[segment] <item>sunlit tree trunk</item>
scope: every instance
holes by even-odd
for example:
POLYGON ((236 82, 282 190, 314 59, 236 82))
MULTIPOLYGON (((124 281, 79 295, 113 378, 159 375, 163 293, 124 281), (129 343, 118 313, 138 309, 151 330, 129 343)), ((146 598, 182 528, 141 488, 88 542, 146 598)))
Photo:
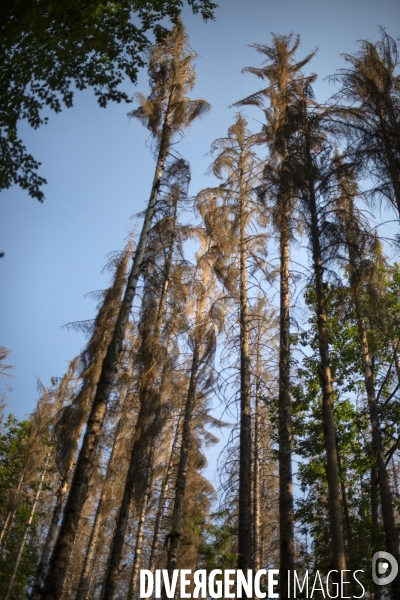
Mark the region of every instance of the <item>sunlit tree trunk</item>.
POLYGON ((292 436, 291 413, 290 378, 290 252, 289 210, 288 203, 283 200, 280 228, 280 317, 279 374, 279 492, 280 546, 281 594, 284 599, 288 598, 287 580, 287 572, 294 570, 294 526, 293 503, 292 464, 292 436))
POLYGON ((253 568, 256 573, 260 568, 260 495, 260 399, 259 362, 259 355, 260 349, 257 347, 257 358, 255 391, 254 429, 254 442, 253 465, 253 568))
POLYGON ((240 156, 239 186, 240 236, 239 240, 240 246, 239 250, 240 256, 240 382, 240 438, 239 461, 239 511, 238 534, 238 568, 244 571, 253 568, 253 534, 252 511, 252 487, 251 458, 252 448, 251 425, 251 402, 250 367, 249 320, 248 286, 247 263, 246 232, 247 221, 245 211, 245 205, 246 199, 243 192, 243 181, 244 174, 240 156))

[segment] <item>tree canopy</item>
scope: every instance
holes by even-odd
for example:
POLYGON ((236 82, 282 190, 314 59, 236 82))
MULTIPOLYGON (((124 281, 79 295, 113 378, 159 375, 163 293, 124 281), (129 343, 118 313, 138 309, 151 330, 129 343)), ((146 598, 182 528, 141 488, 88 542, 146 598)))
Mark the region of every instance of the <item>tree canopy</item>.
MULTIPOLYGON (((48 121, 48 108, 57 113, 64 107, 72 107, 74 90, 92 87, 101 107, 105 107, 109 101, 129 101, 130 97, 120 87, 125 78, 136 83, 138 71, 145 63, 142 51, 151 44, 150 34, 160 43, 168 31, 162 21, 167 18, 176 23, 184 3, 180 0, 118 0, 112 3, 105 0, 68 0, 61 3, 42 0, 5 0, 0 7, 0 60, 2 67, 0 74, 0 191, 16 183, 28 191, 29 195, 41 201, 45 198, 42 187, 47 181, 38 174, 39 163, 27 150, 18 134, 18 124, 25 119, 34 129, 48 121)), ((195 14, 200 13, 205 20, 212 18, 216 4, 208 0, 188 0, 187 3, 195 14)))

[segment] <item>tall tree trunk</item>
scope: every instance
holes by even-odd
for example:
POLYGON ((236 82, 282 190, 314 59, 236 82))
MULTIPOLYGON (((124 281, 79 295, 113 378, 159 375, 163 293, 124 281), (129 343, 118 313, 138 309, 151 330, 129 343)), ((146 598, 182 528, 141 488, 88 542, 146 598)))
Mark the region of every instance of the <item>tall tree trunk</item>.
POLYGON ((346 570, 346 561, 341 508, 337 450, 336 449, 336 437, 333 406, 333 387, 330 363, 329 342, 325 304, 325 292, 323 278, 324 271, 320 243, 320 237, 316 199, 313 186, 311 156, 308 151, 308 171, 310 175, 309 204, 311 220, 311 237, 313 264, 315 278, 316 298, 316 311, 318 330, 318 338, 320 359, 319 372, 322 394, 322 402, 323 424, 326 448, 328 488, 328 496, 329 516, 333 555, 333 563, 332 568, 339 571, 346 570))
MULTIPOLYGON (((13 510, 8 511, 7 515, 0 537, 0 561, 2 561, 4 557, 5 552, 9 534, 13 526, 14 521, 16 512, 16 509, 11 509, 13 510)), ((19 493, 23 484, 25 473, 25 468, 24 468, 18 481, 17 489, 16 490, 16 494, 19 493)))
MULTIPOLYGON (((254 424, 254 429, 253 480, 253 568, 256 573, 260 568, 260 497, 260 391, 259 368, 256 368, 255 401, 254 424)), ((259 363, 259 357, 257 353, 257 363, 259 363)), ((256 352, 259 353, 259 347, 256 352)))
POLYGON ((174 569, 177 569, 179 540, 181 534, 181 530, 183 511, 183 506, 185 493, 187 468, 189 456, 189 448, 191 440, 191 425, 196 396, 197 380, 198 370, 200 362, 199 345, 198 340, 196 339, 193 351, 189 386, 186 400, 182 431, 182 438, 178 471, 171 528, 171 532, 168 535, 169 543, 167 561, 167 568, 170 580, 174 569))
POLYGON ((253 568, 252 515, 252 497, 251 456, 252 449, 251 426, 251 402, 250 369, 249 324, 248 286, 247 267, 246 230, 245 200, 242 188, 243 171, 241 167, 239 176, 240 196, 240 246, 239 250, 240 254, 240 440, 239 463, 239 511, 238 534, 238 568, 246 571, 253 568))
POLYGON ((3 600, 9 600, 12 590, 19 565, 26 542, 30 528, 31 527, 36 510, 37 505, 39 501, 42 489, 48 466, 50 458, 50 453, 48 453, 45 458, 45 462, 38 486, 31 509, 20 543, 8 586, 3 600))
MULTIPOLYGON (((371 469, 371 505, 372 527, 372 546, 373 554, 380 550, 379 537, 379 505, 378 474, 378 468, 376 462, 371 469)), ((374 600, 381 600, 381 586, 377 584, 374 584, 374 600)))
POLYGON ((143 539, 143 534, 145 519, 151 495, 153 479, 153 468, 154 446, 153 443, 149 455, 149 464, 146 488, 144 494, 137 529, 135 549, 132 572, 129 588, 127 599, 132 600, 135 598, 137 591, 137 587, 139 572, 141 565, 141 558, 143 539))
POLYGON ((290 258, 289 233, 289 219, 287 202, 284 201, 281 217, 280 240, 280 335, 279 358, 279 498, 280 571, 281 573, 280 592, 282 600, 289 598, 288 581, 288 572, 294 570, 294 526, 291 445, 292 436, 291 413, 290 380, 290 280, 289 264, 290 258))
POLYGON ((173 442, 171 436, 171 442, 168 454, 168 462, 167 462, 161 488, 154 529, 148 569, 152 572, 154 571, 156 560, 156 553, 158 547, 165 502, 166 496, 169 486, 173 463, 173 458, 176 451, 180 429, 180 422, 182 413, 180 413, 178 419, 174 436, 173 437, 173 442))
MULTIPOLYGON (((350 515, 347 497, 346 487, 344 482, 345 478, 345 474, 344 473, 340 479, 341 498, 343 507, 345 532, 347 537, 348 559, 348 568, 353 571, 356 569, 356 559, 354 545, 353 533, 350 520, 350 515)), ((338 441, 336 438, 336 445, 338 461, 339 474, 341 470, 341 459, 338 441)), ((354 588, 354 583, 352 580, 348 585, 348 590, 352 598, 356 591, 354 588)))
POLYGON ((169 113, 167 112, 163 129, 155 174, 143 225, 132 266, 111 341, 107 349, 86 429, 69 493, 64 510, 64 516, 52 554, 43 589, 40 593, 44 600, 57 600, 61 597, 63 586, 70 560, 82 510, 87 494, 90 479, 100 438, 109 397, 114 383, 115 373, 122 348, 125 333, 128 323, 132 304, 140 274, 150 229, 156 207, 163 170, 169 146, 169 113))

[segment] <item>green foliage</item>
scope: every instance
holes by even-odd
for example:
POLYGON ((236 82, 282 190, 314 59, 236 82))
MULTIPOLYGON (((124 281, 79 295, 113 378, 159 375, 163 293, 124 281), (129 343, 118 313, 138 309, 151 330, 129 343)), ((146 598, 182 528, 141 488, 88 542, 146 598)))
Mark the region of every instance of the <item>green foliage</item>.
POLYGON ((209 572, 214 569, 235 569, 237 565, 237 553, 234 548, 235 540, 237 536, 236 526, 232 524, 227 510, 216 513, 212 513, 210 523, 205 523, 203 528, 200 533, 203 539, 203 543, 199 552, 203 563, 202 567, 209 572))
MULTIPOLYGON (((362 569, 369 575, 371 557, 374 551, 373 525, 371 511, 371 470, 375 462, 372 448, 368 412, 365 399, 365 389, 355 316, 347 289, 328 286, 327 291, 327 308, 329 330, 332 374, 335 381, 334 413, 336 429, 344 529, 346 541, 349 568, 362 569)), ((314 316, 309 319, 310 328, 295 338, 295 347, 302 358, 296 365, 296 381, 292 388, 293 398, 293 427, 296 454, 302 458, 297 475, 304 497, 297 502, 296 517, 300 523, 301 545, 301 556, 307 567, 326 571, 330 570, 330 539, 328 513, 326 460, 325 455, 325 441, 322 423, 322 400, 319 377, 319 357, 316 333, 317 325, 314 316)), ((306 291, 306 304, 312 309, 315 299, 313 289, 306 291)), ((384 547, 383 531, 380 527, 379 536, 384 547)))
MULTIPOLYGON (((142 52, 151 43, 145 32, 151 31, 159 43, 169 31, 159 23, 168 16, 176 24, 184 0, 118 0, 114 2, 103 0, 68 0, 61 2, 49 2, 45 0, 5 0, 0 6, 0 60, 2 67, 0 74, 0 190, 8 188, 15 183, 26 189, 32 197, 43 200, 42 185, 47 181, 36 173, 40 164, 28 152, 18 135, 18 123, 25 119, 34 129, 48 121, 48 109, 58 113, 63 107, 72 107, 74 90, 92 87, 101 107, 105 107, 109 101, 130 101, 129 97, 120 87, 125 78, 135 84, 139 67, 144 65, 142 52)), ((204 19, 212 18, 215 4, 209 0, 187 0, 194 13, 201 13, 204 19)))
MULTIPOLYGON (((10 413, 0 433, 0 532, 9 521, 3 541, 1 565, 0 592, 0 598, 5 594, 32 508, 32 503, 39 484, 38 473, 44 465, 32 459, 32 423, 26 420, 20 422, 10 413)), ((45 515, 36 510, 25 544, 10 598, 16 600, 26 597, 25 588, 32 582, 36 569, 39 556, 39 551, 37 531, 37 524, 45 515)), ((49 447, 46 435, 38 443, 44 442, 44 446, 49 447)), ((43 489, 51 489, 50 485, 44 484, 43 489)))
MULTIPOLYGON (((0 597, 4 595, 8 584, 20 543, 31 509, 31 486, 19 486, 25 470, 27 459, 26 447, 30 432, 30 421, 18 421, 11 413, 7 419, 0 440, 0 531, 2 530, 9 511, 15 511, 13 518, 13 523, 6 541, 4 556, 1 562, 0 597)), ((34 518, 19 566, 18 571, 11 598, 14 600, 25 597, 25 588, 34 574, 38 559, 38 548, 36 538, 36 524, 39 517, 38 512, 34 518)))

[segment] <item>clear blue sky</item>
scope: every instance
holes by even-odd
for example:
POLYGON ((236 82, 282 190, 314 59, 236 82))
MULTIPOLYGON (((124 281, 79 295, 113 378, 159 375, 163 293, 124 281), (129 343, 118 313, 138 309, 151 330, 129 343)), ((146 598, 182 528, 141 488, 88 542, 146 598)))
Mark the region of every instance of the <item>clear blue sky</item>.
MULTIPOLYGON (((0 300, 0 342, 12 350, 11 361, 15 366, 14 390, 9 396, 9 409, 20 418, 33 409, 37 397, 36 375, 47 385, 51 376, 63 376, 68 361, 78 353, 84 344, 83 337, 60 328, 64 323, 93 317, 94 303, 83 297, 86 293, 106 286, 108 277, 100 274, 108 252, 123 248, 125 235, 134 222, 129 217, 145 208, 155 163, 146 145, 147 133, 139 123, 127 120, 128 105, 110 105, 106 110, 98 108, 92 92, 76 92, 74 108, 51 116, 49 124, 36 131, 23 126, 20 131, 29 150, 42 163, 41 174, 48 179, 43 206, 16 187, 0 194, 0 248, 6 255, 0 262, 1 295, 0 300)), ((193 48, 198 52, 196 97, 205 97, 212 105, 212 111, 204 120, 194 126, 178 149, 192 163, 192 195, 208 183, 204 175, 209 159, 204 157, 214 139, 225 135, 235 113, 228 105, 258 89, 259 83, 254 76, 240 73, 244 66, 260 64, 259 56, 248 44, 270 42, 270 31, 283 35, 292 31, 301 34, 302 43, 297 56, 302 57, 318 45, 319 51, 309 67, 320 76, 315 88, 318 100, 325 100, 333 89, 322 79, 343 65, 342 52, 354 53, 359 38, 379 39, 378 25, 383 25, 394 38, 400 34, 400 1, 394 0, 220 0, 214 22, 205 24, 185 9, 183 17, 193 48)), ((141 72, 136 90, 147 92, 146 73, 141 72)), ((250 120, 249 125, 255 131, 258 127, 257 122, 250 120)))

